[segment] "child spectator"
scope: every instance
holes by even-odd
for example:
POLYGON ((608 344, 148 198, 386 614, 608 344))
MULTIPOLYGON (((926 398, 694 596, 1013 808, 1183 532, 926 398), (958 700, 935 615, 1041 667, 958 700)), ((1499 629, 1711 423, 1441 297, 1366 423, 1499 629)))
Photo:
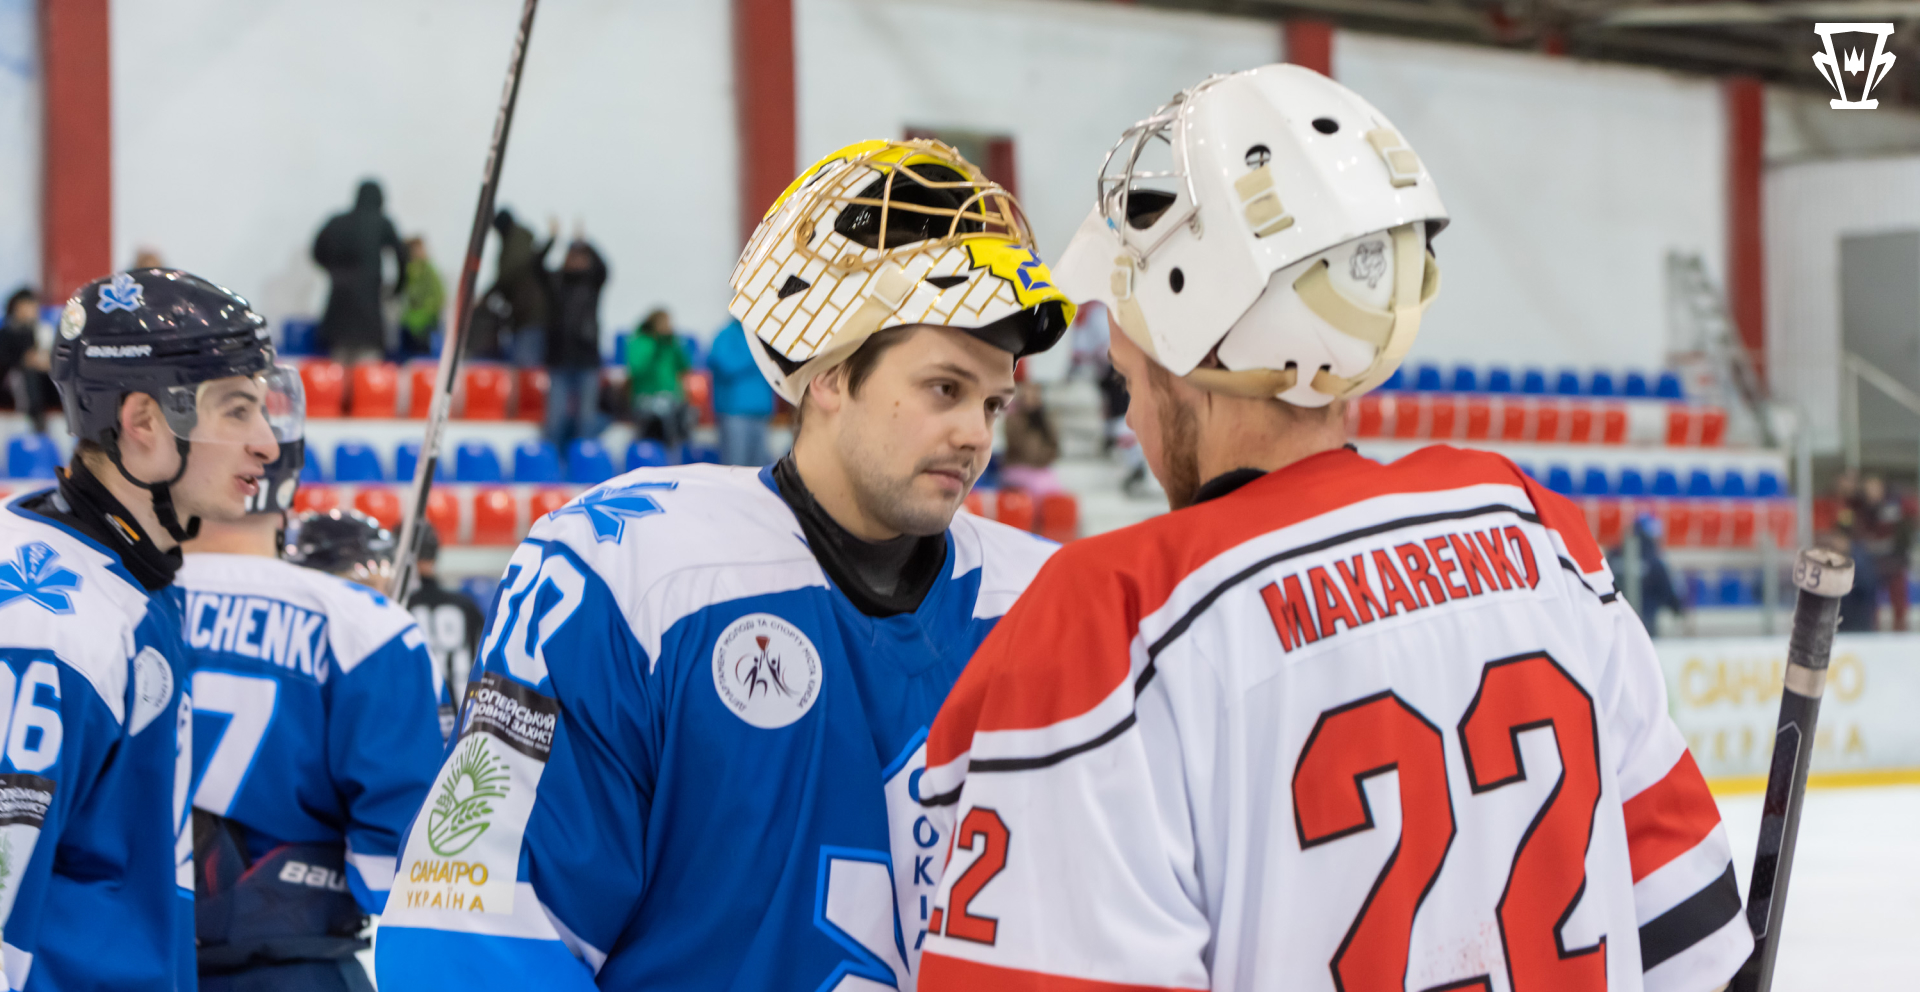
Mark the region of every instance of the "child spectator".
POLYGON ((665 309, 654 309, 627 339, 625 361, 628 371, 628 386, 639 437, 657 439, 667 448, 670 457, 678 460, 690 432, 682 376, 692 367, 684 345, 675 335, 670 316, 665 309))
POLYGON ((407 259, 405 274, 399 350, 401 359, 425 355, 438 355, 442 334, 442 313, 445 301, 444 286, 440 275, 430 260, 422 237, 416 236, 406 241, 407 259))

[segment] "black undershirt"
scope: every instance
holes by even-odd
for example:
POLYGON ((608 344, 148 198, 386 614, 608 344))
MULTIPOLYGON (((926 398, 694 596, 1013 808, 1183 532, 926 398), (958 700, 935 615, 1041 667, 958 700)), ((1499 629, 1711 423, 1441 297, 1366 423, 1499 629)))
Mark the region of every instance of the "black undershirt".
POLYGON ((78 531, 116 554, 129 573, 148 591, 156 591, 170 585, 183 560, 180 548, 162 551, 155 546, 131 512, 76 457, 71 468, 62 470, 58 489, 21 501, 21 508, 78 531))
POLYGON ((1240 468, 1226 472, 1211 479, 1199 486, 1195 492, 1193 503, 1194 505, 1225 496, 1266 475, 1265 471, 1253 468, 1240 468))
POLYGON ((798 519, 808 546, 832 582, 866 616, 882 618, 915 611, 937 579, 946 559, 946 533, 924 536, 906 535, 880 542, 862 540, 845 529, 819 505, 801 479, 791 453, 777 462, 771 473, 779 494, 798 519))

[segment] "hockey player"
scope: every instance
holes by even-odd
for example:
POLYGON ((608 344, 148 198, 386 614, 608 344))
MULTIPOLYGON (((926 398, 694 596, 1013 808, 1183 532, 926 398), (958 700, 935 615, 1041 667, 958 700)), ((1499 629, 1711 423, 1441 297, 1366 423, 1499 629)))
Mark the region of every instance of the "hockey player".
POLYGON ((1064 548, 981 647, 933 727, 920 796, 957 822, 927 941, 920 992, 986 989, 1698 990, 1725 983, 1751 947, 1716 806, 1666 709, 1662 675, 1646 632, 1620 597, 1579 510, 1495 455, 1435 446, 1382 466, 1344 446, 1343 404, 1383 381, 1407 352, 1439 278, 1427 241, 1448 220, 1423 162, 1374 107, 1317 73, 1284 64, 1206 80, 1125 135, 1057 275, 1072 299, 1102 301, 1116 318, 1111 351, 1133 394, 1128 417, 1176 512, 1064 548), (1140 156, 1164 138, 1173 167, 1149 176, 1140 156))
POLYGON ((1051 283, 1011 198, 944 144, 872 142, 847 147, 806 171, 772 207, 735 268, 733 304, 768 379, 801 413, 793 453, 768 469, 697 466, 635 471, 591 490, 537 522, 508 567, 450 756, 411 831, 375 953, 382 988, 756 990, 912 988, 942 836, 915 803, 926 727, 973 650, 1053 549, 1035 536, 956 512, 990 456, 993 421, 1012 395, 1015 357, 1051 346, 1073 311, 1051 283))
POLYGON ((184 272, 149 268, 91 282, 69 299, 58 325, 51 370, 77 447, 56 488, 24 496, 0 508, 0 727, 0 951, 8 989, 190 990, 194 983, 191 835, 185 826, 192 753, 188 670, 173 579, 182 562, 178 547, 202 522, 240 520, 266 466, 301 430, 296 382, 277 372, 266 323, 238 296, 184 272))
POLYGON ((425 796, 442 756, 437 679, 422 636, 407 613, 367 587, 329 573, 378 567, 377 542, 394 542, 372 519, 356 512, 305 513, 292 526, 290 546, 309 569, 279 559, 281 534, 304 459, 303 442, 285 446, 242 522, 205 522, 198 538, 188 543, 178 582, 185 592, 185 637, 193 658, 192 691, 195 719, 193 814, 200 984, 207 992, 332 992, 373 988, 355 954, 369 945, 361 936, 368 915, 381 913, 391 884, 400 837, 425 796))
POLYGON ((436 669, 436 677, 444 682, 442 717, 443 736, 451 733, 454 707, 462 699, 482 633, 484 617, 475 601, 463 591, 442 586, 437 578, 438 533, 430 522, 422 520, 417 562, 418 584, 406 604, 425 638, 436 669))

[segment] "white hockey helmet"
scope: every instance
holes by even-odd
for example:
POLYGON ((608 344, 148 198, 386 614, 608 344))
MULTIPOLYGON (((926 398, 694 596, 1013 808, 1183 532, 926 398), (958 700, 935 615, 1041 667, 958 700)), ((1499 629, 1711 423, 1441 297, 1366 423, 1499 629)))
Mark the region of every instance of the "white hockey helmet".
POLYGON ((1035 253, 1033 237, 1015 199, 949 146, 933 140, 871 140, 840 149, 803 172, 772 205, 747 245, 731 277, 730 313, 741 321, 760 369, 780 396, 797 406, 810 379, 848 358, 872 333, 895 326, 930 324, 960 328, 1019 357, 1051 348, 1071 322, 1074 308, 1035 253))
POLYGON ((1073 300, 1107 305, 1124 333, 1160 365, 1206 390, 1317 407, 1367 391, 1389 378, 1411 347, 1424 309, 1438 290, 1439 272, 1426 244, 1448 221, 1445 209, 1420 159, 1378 111, 1346 87, 1303 67, 1280 64, 1206 79, 1125 132, 1110 152, 1099 179, 1096 205, 1058 261, 1055 279, 1073 300), (1171 158, 1171 167, 1152 172, 1141 160, 1156 155, 1171 158))

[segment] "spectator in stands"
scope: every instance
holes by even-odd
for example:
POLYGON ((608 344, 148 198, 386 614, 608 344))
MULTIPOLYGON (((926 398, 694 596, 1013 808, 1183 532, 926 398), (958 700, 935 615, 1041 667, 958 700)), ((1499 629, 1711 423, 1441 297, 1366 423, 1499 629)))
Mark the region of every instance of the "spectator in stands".
POLYGON ((1037 499, 1062 489, 1053 466, 1060 454, 1059 432, 1045 403, 1042 385, 1033 381, 1023 381, 1017 386, 1014 400, 1004 422, 1006 445, 1001 476, 1003 488, 1022 490, 1037 499))
POLYGON ((327 271, 331 283, 328 301, 318 332, 320 343, 336 361, 349 365, 365 360, 379 361, 386 353, 386 331, 382 303, 384 253, 391 251, 396 271, 395 294, 403 288, 407 255, 394 226, 383 210, 384 197, 379 183, 369 180, 360 183, 354 208, 329 219, 312 244, 312 259, 327 271))
POLYGON ((550 382, 545 428, 548 439, 562 453, 574 439, 597 438, 603 426, 599 408, 599 381, 601 365, 599 310, 601 293, 608 279, 608 268, 599 252, 577 231, 558 269, 549 278, 552 323, 548 333, 544 355, 550 382))
POLYGON ((39 319, 39 299, 33 288, 21 287, 8 298, 0 331, 0 385, 10 390, 16 410, 26 415, 34 432, 44 434, 46 430, 46 412, 54 397, 53 385, 47 374, 49 355, 39 319))
POLYGON ((140 246, 136 248, 130 269, 162 268, 166 267, 163 257, 159 251, 149 246, 140 246))
POLYGON ((1889 492, 1883 477, 1870 473, 1862 479, 1842 510, 1842 520, 1851 537, 1857 565, 1856 573, 1872 570, 1875 585, 1886 590, 1892 610, 1892 630, 1905 631, 1907 626, 1907 570, 1913 535, 1913 524, 1901 499, 1889 492))
POLYGON ((626 364, 631 403, 639 436, 659 440, 676 459, 681 455, 691 429, 682 378, 692 366, 684 345, 675 334, 670 315, 663 307, 649 313, 627 340, 626 364))
POLYGON ((769 462, 766 441, 769 423, 774 407, 774 393, 757 367, 740 321, 732 320, 716 335, 708 357, 708 368, 713 377, 713 403, 719 432, 722 463, 730 465, 759 467, 769 462))
MULTIPOLYGON (((1638 553, 1639 587, 1632 603, 1651 636, 1658 636, 1662 611, 1669 611, 1683 618, 1687 611, 1687 605, 1662 554, 1661 525, 1657 517, 1649 513, 1642 513, 1635 520, 1628 540, 1637 542, 1638 553)), ((1612 552, 1610 566, 1623 588, 1633 592, 1631 570, 1624 545, 1612 552)))
POLYGON ((407 258, 400 326, 399 355, 401 359, 425 355, 437 355, 442 334, 442 317, 445 301, 444 285, 440 275, 430 260, 423 238, 415 235, 406 242, 407 258))
POLYGON ((509 210, 501 209, 496 215, 493 226, 500 237, 496 282, 486 295, 499 318, 499 355, 508 359, 518 368, 541 365, 546 353, 545 338, 549 320, 551 300, 544 260, 558 237, 558 220, 550 219, 547 240, 536 244, 532 231, 520 224, 509 210))

